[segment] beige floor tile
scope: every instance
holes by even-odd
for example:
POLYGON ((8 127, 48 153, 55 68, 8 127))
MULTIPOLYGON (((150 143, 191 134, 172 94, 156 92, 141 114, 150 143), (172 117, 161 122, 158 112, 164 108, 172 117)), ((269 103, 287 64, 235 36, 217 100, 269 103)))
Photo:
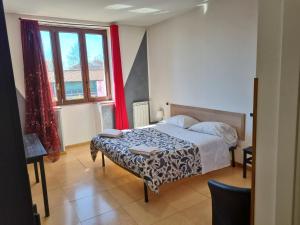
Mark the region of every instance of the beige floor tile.
POLYGON ((221 175, 223 176, 218 176, 215 180, 219 181, 220 182, 230 185, 239 187, 243 187, 250 188, 251 186, 251 179, 249 179, 251 176, 251 172, 248 172, 248 179, 244 179, 242 176, 242 171, 241 169, 239 170, 235 170, 232 172, 225 174, 221 175))
POLYGON ((82 225, 137 225, 137 223, 127 214, 125 210, 121 209, 116 209, 118 210, 113 210, 106 213, 104 213, 91 219, 81 222, 82 225))
POLYGON ((92 182, 95 180, 94 177, 93 173, 88 169, 85 168, 80 171, 74 171, 73 173, 71 172, 65 173, 63 176, 62 174, 58 176, 59 182, 60 182, 60 186, 63 187, 75 186, 79 183, 84 182, 92 182))
MULTIPOLYGON (((36 183, 35 179, 35 175, 33 174, 29 174, 30 179, 30 183, 31 189, 33 195, 37 195, 42 194, 42 190, 41 177, 39 183, 36 183)), ((46 179, 47 189, 48 191, 60 188, 61 186, 59 180, 57 179, 53 176, 47 176, 46 174, 46 179)))
POLYGON ((185 216, 188 220, 191 223, 195 225, 211 225, 212 223, 212 213, 211 209, 212 209, 211 203, 211 199, 207 199, 207 200, 201 202, 191 207, 179 212, 178 214, 185 216))
POLYGON ((118 202, 120 205, 124 205, 130 203, 140 200, 144 198, 143 186, 143 182, 141 180, 137 180, 114 188, 108 189, 108 190, 114 197, 118 202))
MULTIPOLYGON (((55 189, 53 190, 48 190, 48 199, 50 211, 57 207, 63 206, 69 202, 64 192, 60 189, 55 189)), ((41 215, 44 215, 44 203, 43 194, 40 194, 36 195, 32 195, 33 203, 37 204, 38 209, 38 213, 39 211, 41 215)))
POLYGON ((198 177, 191 178, 191 180, 186 183, 188 184, 185 184, 199 193, 207 197, 211 197, 210 192, 208 185, 208 180, 206 176, 205 177, 197 176, 198 177))
POLYGON ((154 225, 193 225, 189 219, 188 219, 184 216, 180 214, 176 214, 172 215, 168 217, 153 224, 154 225))
MULTIPOLYGON (((33 196, 37 195, 42 194, 42 187, 41 183, 37 183, 30 181, 31 192, 33 196)), ((48 188, 48 185, 47 186, 48 188)))
POLYGON ((81 155, 76 156, 76 157, 82 164, 83 165, 87 168, 97 168, 101 169, 102 167, 101 157, 98 157, 95 161, 95 162, 93 161, 89 152, 87 150, 86 153, 85 153, 81 155))
POLYGON ((100 193, 99 193, 95 196, 83 198, 72 202, 72 204, 74 207, 80 219, 80 221, 83 221, 94 217, 106 212, 119 208, 119 204, 117 202, 112 196, 112 195, 105 191, 100 193))
POLYGON ((94 180, 101 186, 106 189, 108 189, 115 188, 115 187, 127 184, 135 180, 133 175, 126 175, 115 177, 117 176, 111 176, 107 173, 107 169, 102 176, 94 176, 94 180))
POLYGON ((68 200, 72 201, 87 197, 94 196, 101 192, 105 190, 105 188, 100 185, 96 182, 92 181, 88 182, 81 182, 68 186, 63 187, 63 190, 68 199, 68 200))
POLYGON ((62 177, 66 175, 71 175, 77 172, 80 172, 84 170, 85 168, 81 163, 79 160, 76 159, 72 161, 61 165, 54 165, 50 166, 52 167, 49 173, 54 174, 58 177, 62 177))
POLYGON ((156 200, 151 200, 147 203, 145 203, 143 199, 138 201, 124 206, 123 207, 132 218, 140 225, 147 225, 152 224, 175 213, 177 209, 173 207, 165 202, 156 200))
POLYGON ((71 155, 76 157, 86 153, 86 154, 89 153, 90 153, 90 145, 88 144, 85 145, 72 147, 71 148, 67 148, 66 151, 68 155, 71 155))
POLYGON ((107 175, 112 179, 115 179, 120 177, 125 176, 131 175, 132 177, 132 174, 125 170, 113 163, 108 159, 106 157, 106 163, 105 167, 101 167, 104 176, 107 175))
POLYGON ((166 183, 164 184, 159 187, 160 192, 168 191, 169 190, 175 188, 179 186, 185 186, 187 182, 190 182, 188 181, 192 178, 183 178, 185 179, 174 181, 175 182, 166 183))
POLYGON ((181 210, 192 206, 204 200, 208 199, 208 197, 197 192, 191 188, 190 187, 182 186, 178 185, 178 186, 166 191, 162 191, 160 194, 155 196, 156 199, 157 197, 157 201, 160 201, 166 203, 170 205, 178 210, 181 210))
POLYGON ((55 208, 50 211, 50 217, 47 218, 43 217, 41 219, 42 224, 45 225, 79 225, 80 223, 79 219, 74 208, 70 205, 72 204, 63 204, 65 205, 61 206, 55 208))
POLYGON ((48 169, 53 169, 53 168, 55 169, 56 167, 66 165, 75 161, 76 161, 76 157, 74 157, 74 156, 67 153, 61 155, 59 160, 55 162, 54 163, 50 161, 45 158, 45 167, 48 169))

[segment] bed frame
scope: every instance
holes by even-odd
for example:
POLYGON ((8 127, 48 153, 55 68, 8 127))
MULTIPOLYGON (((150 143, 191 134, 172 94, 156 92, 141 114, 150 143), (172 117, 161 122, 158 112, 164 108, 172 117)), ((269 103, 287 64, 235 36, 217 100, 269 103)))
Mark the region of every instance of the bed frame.
MULTIPOLYGON (((245 121, 246 115, 241 113, 237 113, 217 110, 188 106, 179 105, 175 104, 170 104, 170 115, 172 116, 181 115, 185 115, 193 117, 198 120, 203 122, 206 121, 213 121, 222 122, 234 127, 237 131, 238 136, 241 141, 245 140, 245 121)), ((232 156, 232 167, 235 167, 235 150, 237 146, 229 148, 232 156)), ((149 201, 148 194, 148 187, 144 181, 144 200, 146 203, 149 201)), ((113 161, 114 163, 137 177, 141 178, 139 175, 133 172, 113 161)), ((105 167, 105 155, 102 151, 102 167, 105 167)))

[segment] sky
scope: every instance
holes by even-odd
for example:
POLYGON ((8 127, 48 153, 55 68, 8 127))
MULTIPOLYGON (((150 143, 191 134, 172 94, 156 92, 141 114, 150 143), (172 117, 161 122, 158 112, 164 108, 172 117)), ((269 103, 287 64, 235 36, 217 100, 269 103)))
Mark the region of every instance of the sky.
MULTIPOLYGON (((78 35, 74 33, 68 33, 61 32, 59 35, 60 44, 63 64, 64 64, 64 69, 67 69, 73 65, 69 65, 68 60, 68 56, 70 53, 74 45, 78 44, 78 35)), ((93 34, 87 34, 85 35, 86 39, 86 42, 88 58, 88 61, 92 61, 95 57, 100 57, 100 60, 103 61, 103 44, 102 37, 101 35, 93 34)), ((50 33, 47 31, 41 31, 41 35, 44 53, 47 61, 52 61, 53 57, 52 56, 52 50, 50 38, 50 33)))

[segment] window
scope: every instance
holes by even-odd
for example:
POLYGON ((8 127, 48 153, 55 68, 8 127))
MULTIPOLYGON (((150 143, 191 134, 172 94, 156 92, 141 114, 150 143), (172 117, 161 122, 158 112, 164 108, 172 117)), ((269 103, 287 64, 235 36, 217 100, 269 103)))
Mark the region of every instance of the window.
POLYGON ((47 26, 41 26, 41 36, 43 48, 51 89, 53 101, 60 105, 63 104, 71 104, 87 102, 91 102, 111 99, 111 93, 109 69, 107 42, 106 30, 91 30, 72 28, 67 28, 47 26))

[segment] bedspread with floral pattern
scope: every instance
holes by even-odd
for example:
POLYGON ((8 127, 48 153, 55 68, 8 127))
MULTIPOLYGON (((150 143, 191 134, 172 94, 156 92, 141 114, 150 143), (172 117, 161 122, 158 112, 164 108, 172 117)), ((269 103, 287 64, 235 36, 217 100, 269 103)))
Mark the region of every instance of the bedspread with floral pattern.
POLYGON ((114 162, 132 172, 140 176, 151 190, 157 193, 159 192, 159 187, 161 184, 170 182, 195 175, 201 174, 201 163, 200 152, 197 146, 187 141, 179 139, 159 131, 154 128, 145 128, 143 129, 134 129, 123 133, 122 137, 116 138, 110 138, 97 136, 92 139, 90 147, 93 160, 95 160, 99 151, 103 153, 114 162), (141 145, 141 144, 153 147, 158 147, 161 151, 150 156, 145 156, 134 154, 129 151, 130 147, 141 145))

